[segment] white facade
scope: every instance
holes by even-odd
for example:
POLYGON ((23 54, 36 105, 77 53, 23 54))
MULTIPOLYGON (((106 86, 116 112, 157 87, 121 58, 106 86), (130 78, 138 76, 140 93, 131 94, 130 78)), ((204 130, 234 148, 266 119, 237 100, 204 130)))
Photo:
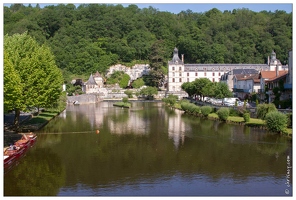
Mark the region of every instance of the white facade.
MULTIPOLYGON (((274 51, 271 57, 267 64, 184 64, 183 54, 182 57, 182 61, 179 57, 177 48, 175 47, 172 60, 168 62, 168 81, 167 92, 181 92, 182 90, 181 85, 186 82, 191 82, 198 78, 207 78, 213 82, 220 82, 221 76, 234 69, 254 69, 258 71, 268 71, 277 67, 280 69, 282 69, 281 63, 277 60, 274 51)), ((231 80, 226 81, 225 79, 226 83, 231 82, 231 80)), ((229 86, 230 91, 233 88, 229 86)))

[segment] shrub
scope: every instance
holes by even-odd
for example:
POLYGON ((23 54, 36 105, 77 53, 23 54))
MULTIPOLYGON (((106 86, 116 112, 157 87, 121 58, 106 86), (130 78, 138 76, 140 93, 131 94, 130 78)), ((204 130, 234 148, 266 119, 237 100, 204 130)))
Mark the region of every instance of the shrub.
POLYGON ((127 98, 132 98, 133 96, 133 92, 130 90, 125 90, 124 93, 129 97, 127 98))
POLYGON ((128 103, 128 98, 127 97, 123 97, 122 100, 123 103, 128 103))
POLYGON ((287 126, 288 128, 292 128, 292 113, 288 113, 286 114, 287 120, 287 126))
POLYGON ((229 109, 224 107, 222 108, 220 108, 217 112, 217 114, 219 118, 220 119, 224 121, 226 121, 229 115, 229 109))
POLYGON ((244 113, 243 116, 245 122, 249 122, 250 120, 250 113, 244 113))
POLYGON ((286 115, 282 113, 277 111, 275 111, 267 113, 265 118, 266 120, 266 125, 268 130, 271 131, 275 132, 282 133, 286 130, 287 124, 288 119, 287 119, 286 115))
POLYGON ((257 107, 257 118, 259 118, 263 120, 265 119, 266 115, 270 112, 277 111, 277 110, 274 104, 270 103, 268 104, 259 104, 257 107))
POLYGON ((234 108, 230 108, 229 111, 229 116, 239 116, 239 112, 235 109, 234 108))
POLYGON ((206 117, 211 113, 212 109, 210 106, 202 106, 201 108, 201 112, 204 117, 206 117))
POLYGON ((192 103, 186 102, 182 102, 181 105, 181 109, 185 111, 186 112, 193 114, 199 114, 200 112, 200 107, 192 103))

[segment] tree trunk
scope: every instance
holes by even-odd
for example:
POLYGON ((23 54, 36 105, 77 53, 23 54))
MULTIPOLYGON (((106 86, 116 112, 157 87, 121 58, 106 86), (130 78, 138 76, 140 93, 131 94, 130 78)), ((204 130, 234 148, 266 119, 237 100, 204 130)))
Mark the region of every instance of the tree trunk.
POLYGON ((14 124, 14 128, 16 132, 18 132, 20 127, 19 128, 20 124, 20 109, 16 108, 15 109, 14 123, 12 124, 14 124))

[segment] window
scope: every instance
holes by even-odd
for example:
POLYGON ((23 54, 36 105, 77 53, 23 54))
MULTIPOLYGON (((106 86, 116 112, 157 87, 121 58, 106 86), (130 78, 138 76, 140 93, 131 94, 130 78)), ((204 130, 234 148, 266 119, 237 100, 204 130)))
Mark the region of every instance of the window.
POLYGON ((189 73, 187 73, 187 76, 189 76, 189 73))
POLYGON ((180 71, 179 76, 182 76, 182 73, 180 71))
POLYGON ((172 72, 174 78, 175 74, 173 71, 173 74, 172 72))
POLYGON ((175 82, 175 78, 172 78, 172 82, 175 82))
POLYGON ((213 71, 212 76, 215 76, 215 72, 214 73, 213 71))
POLYGON ((219 71, 218 76, 221 76, 221 73, 219 71))
POLYGON ((172 67, 173 72, 175 69, 175 67, 172 67))
POLYGON ((182 82, 182 78, 179 78, 179 82, 182 82))
POLYGON ((206 72, 204 72, 204 76, 207 76, 206 72))
POLYGON ((198 73, 196 71, 195 76, 198 76, 198 73))
POLYGON ((180 72, 182 69, 182 67, 179 67, 180 72))

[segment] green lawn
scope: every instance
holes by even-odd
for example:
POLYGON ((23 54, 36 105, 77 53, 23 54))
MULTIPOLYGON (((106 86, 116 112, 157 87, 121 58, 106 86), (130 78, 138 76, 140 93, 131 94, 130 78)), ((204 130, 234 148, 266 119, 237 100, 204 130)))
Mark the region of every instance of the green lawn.
POLYGON ((45 111, 39 114, 40 115, 35 116, 30 120, 25 123, 24 125, 37 124, 45 123, 46 122, 50 120, 56 116, 57 114, 58 116, 58 112, 53 112, 45 111))
POLYGON ((114 106, 127 108, 130 108, 131 106, 131 104, 129 103, 119 102, 117 102, 112 105, 114 106))

